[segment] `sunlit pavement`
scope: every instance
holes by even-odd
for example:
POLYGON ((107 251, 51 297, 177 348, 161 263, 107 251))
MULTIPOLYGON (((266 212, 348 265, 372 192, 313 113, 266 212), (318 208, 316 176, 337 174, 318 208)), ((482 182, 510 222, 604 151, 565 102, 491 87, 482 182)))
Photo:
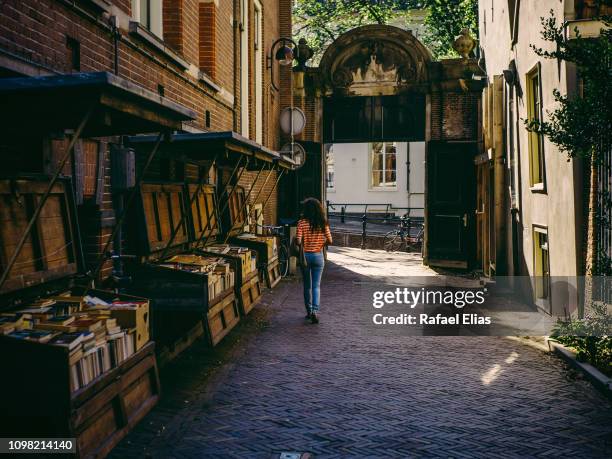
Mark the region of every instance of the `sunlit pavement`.
POLYGON ((181 393, 162 392, 168 402, 163 402, 114 450, 114 457, 268 457, 284 451, 309 452, 319 457, 612 457, 612 404, 574 373, 569 372, 558 359, 502 337, 392 336, 371 333, 363 327, 356 312, 360 283, 387 282, 395 277, 435 275, 414 255, 341 248, 331 250, 324 278, 321 323, 313 326, 304 320, 300 283, 284 282, 266 298, 271 312, 268 325, 249 338, 244 350, 203 383, 205 372, 194 368, 197 358, 186 365, 181 393))

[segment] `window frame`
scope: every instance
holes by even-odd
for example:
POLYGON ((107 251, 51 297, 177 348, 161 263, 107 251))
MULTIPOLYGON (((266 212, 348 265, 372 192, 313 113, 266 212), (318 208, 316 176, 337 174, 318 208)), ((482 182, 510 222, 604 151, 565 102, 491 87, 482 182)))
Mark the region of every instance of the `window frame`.
POLYGON ((325 175, 326 189, 328 192, 335 191, 336 187, 335 186, 335 166, 334 157, 333 144, 326 149, 325 156, 325 175), (330 181, 330 173, 332 178, 330 181))
POLYGON ((398 150, 399 142, 395 141, 381 141, 379 142, 372 142, 368 143, 369 174, 369 178, 368 182, 370 191, 398 191, 398 150), (389 169, 386 168, 387 147, 388 144, 394 144, 395 148, 395 165, 394 169, 395 173, 395 178, 394 185, 374 185, 374 172, 377 171, 383 172, 383 181, 380 183, 393 183, 386 181, 386 173, 389 169), (374 161, 374 144, 378 144, 382 144, 382 153, 383 159, 382 161, 383 169, 373 169, 374 161))
MULTIPOLYGON (((528 130, 529 177, 529 182, 531 191, 545 191, 546 187, 545 158, 544 137, 541 133, 528 130)), ((543 120, 543 99, 541 73, 541 64, 538 62, 526 75, 527 105, 527 119, 531 120, 535 119, 539 120, 543 120)))
POLYGON ((546 308, 550 303, 551 297, 550 254, 550 243, 549 239, 548 228, 538 225, 533 225, 532 229, 533 255, 534 301, 537 306, 546 308), (542 237, 546 237, 546 241, 542 243, 542 237))
POLYGON ((143 28, 150 32, 163 41, 163 0, 131 0, 131 14, 133 21, 138 23, 143 28), (143 21, 141 6, 142 1, 147 2, 147 14, 146 21, 143 21), (153 22, 155 18, 157 21, 153 22))

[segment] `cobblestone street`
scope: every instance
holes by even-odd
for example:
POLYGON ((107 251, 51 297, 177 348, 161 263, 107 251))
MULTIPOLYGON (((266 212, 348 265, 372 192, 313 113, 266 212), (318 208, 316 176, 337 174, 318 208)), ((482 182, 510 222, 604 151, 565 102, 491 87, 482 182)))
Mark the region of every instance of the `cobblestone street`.
POLYGON ((264 297, 264 303, 230 341, 214 353, 202 351, 200 343, 163 370, 161 403, 114 449, 112 457, 196 458, 201 457, 268 457, 284 451, 309 452, 316 457, 612 457, 612 404, 554 357, 514 341, 499 337, 421 337, 375 336, 362 330, 355 309, 359 282, 384 282, 388 276, 433 275, 414 255, 337 248, 331 251, 323 282, 321 324, 312 325, 304 320, 301 287, 297 281, 286 281, 264 297))

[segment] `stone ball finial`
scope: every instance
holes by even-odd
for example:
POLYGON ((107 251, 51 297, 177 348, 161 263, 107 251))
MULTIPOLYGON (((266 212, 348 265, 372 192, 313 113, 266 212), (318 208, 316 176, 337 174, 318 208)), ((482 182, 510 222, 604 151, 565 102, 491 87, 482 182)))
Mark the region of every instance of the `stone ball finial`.
POLYGON ((456 37, 453 43, 453 48, 459 55, 465 59, 467 59, 470 54, 476 46, 476 40, 470 35, 470 31, 466 28, 461 30, 460 34, 456 37))
POLYGON ((311 47, 307 43, 307 42, 304 38, 300 38, 298 42, 297 49, 296 59, 298 62, 298 68, 303 70, 306 66, 306 62, 312 57, 314 53, 311 47))

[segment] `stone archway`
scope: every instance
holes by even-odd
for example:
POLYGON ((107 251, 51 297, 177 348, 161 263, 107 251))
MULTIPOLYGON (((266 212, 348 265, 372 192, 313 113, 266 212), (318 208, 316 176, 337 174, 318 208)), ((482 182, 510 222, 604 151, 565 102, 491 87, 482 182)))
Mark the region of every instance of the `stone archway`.
POLYGON ((319 68, 324 95, 349 96, 365 96, 394 95, 409 91, 426 91, 429 78, 429 64, 432 59, 428 50, 409 32, 393 26, 369 25, 354 29, 342 35, 329 46, 322 58, 319 68))
POLYGON ((329 46, 317 68, 306 68, 303 88, 296 104, 304 109, 310 122, 310 129, 303 139, 318 142, 322 149, 325 143, 382 141, 425 142, 425 237, 424 262, 431 265, 465 268, 474 266, 476 225, 475 198, 475 157, 482 153, 480 143, 480 96, 482 84, 471 76, 482 73, 475 59, 462 58, 434 61, 426 47, 408 31, 385 25, 369 25, 354 29, 342 35, 329 46))

